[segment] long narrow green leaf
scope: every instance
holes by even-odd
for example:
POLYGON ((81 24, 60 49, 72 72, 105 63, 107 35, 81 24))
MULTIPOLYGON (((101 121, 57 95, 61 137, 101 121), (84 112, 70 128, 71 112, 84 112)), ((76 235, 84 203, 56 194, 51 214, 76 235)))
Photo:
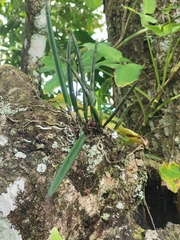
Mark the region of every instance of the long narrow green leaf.
POLYGON ((88 110, 87 108, 89 103, 91 110, 91 111, 93 115, 94 119, 96 123, 100 124, 100 119, 99 115, 90 98, 89 92, 87 88, 86 88, 82 82, 82 80, 78 75, 78 74, 72 67, 69 63, 68 61, 67 64, 69 64, 70 67, 77 80, 81 86, 83 91, 83 96, 84 100, 83 98, 84 112, 84 116, 87 122, 88 118, 87 120, 88 110), (88 102, 88 103, 86 102, 87 100, 88 102))
POLYGON ((75 36, 73 32, 71 31, 72 40, 73 40, 77 56, 79 66, 80 76, 81 76, 80 78, 78 77, 77 79, 81 86, 83 91, 83 97, 84 117, 87 123, 88 119, 88 105, 91 105, 90 101, 91 103, 89 92, 89 87, 87 83, 86 82, 85 76, 83 63, 82 62, 82 58, 77 41, 75 36))
POLYGON ((48 5, 48 1, 46 1, 46 17, 47 21, 48 33, 49 39, 53 54, 55 64, 58 77, 61 89, 62 89, 62 93, 64 98, 65 104, 66 102, 67 107, 70 107, 71 105, 68 93, 67 91, 66 82, 65 78, 64 78, 62 66, 60 61, 58 53, 54 36, 50 14, 48 5))
POLYGON ((85 75, 84 70, 83 64, 82 63, 82 59, 79 47, 75 36, 73 32, 71 31, 72 40, 73 40, 76 52, 79 65, 79 68, 82 81, 82 85, 83 83, 88 90, 89 88, 89 87, 86 83, 85 75))
POLYGON ((48 197, 51 197, 57 189, 64 178, 68 172, 70 168, 74 162, 77 156, 82 148, 83 145, 86 139, 86 136, 84 132, 83 131, 80 137, 75 143, 71 149, 69 153, 63 162, 54 179, 48 191, 48 197))
POLYGON ((68 40, 67 50, 66 54, 67 62, 70 64, 66 64, 67 68, 68 85, 69 89, 69 93, 71 100, 74 110, 76 113, 79 119, 82 121, 81 116, 80 116, 77 104, 77 99, 75 95, 73 80, 73 78, 72 71, 70 65, 71 67, 71 45, 72 39, 71 34, 68 40))
POLYGON ((98 42, 96 41, 94 49, 93 59, 92 62, 90 76, 90 88, 91 94, 94 95, 94 96, 92 96, 93 99, 93 97, 95 98, 95 78, 94 80, 95 76, 95 68, 96 60, 97 50, 98 42))
MULTIPOLYGON (((104 128, 108 123, 109 123, 119 110, 122 106, 128 97, 129 95, 135 87, 137 85, 138 81, 136 81, 131 87, 124 97, 123 98, 122 100, 118 105, 114 111, 106 121, 103 125, 104 128)), ((119 125, 118 124, 120 123, 117 123, 115 127, 116 129, 119 125)))

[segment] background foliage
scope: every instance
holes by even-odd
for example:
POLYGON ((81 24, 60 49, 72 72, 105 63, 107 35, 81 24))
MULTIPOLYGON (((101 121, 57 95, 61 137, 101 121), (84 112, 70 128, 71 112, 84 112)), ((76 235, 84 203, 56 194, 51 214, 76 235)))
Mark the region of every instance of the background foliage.
MULTIPOLYGON (((70 29, 74 31, 78 40, 80 43, 91 42, 93 41, 91 36, 94 32, 95 28, 99 28, 103 25, 100 22, 102 15, 97 13, 93 12, 94 9, 93 4, 92 8, 88 7, 85 1, 79 0, 60 1, 54 0, 56 1, 51 1, 51 15, 52 23, 54 27, 54 32, 58 47, 59 51, 63 52, 67 45, 67 38, 69 34, 70 29)), ((20 64, 21 49, 23 41, 23 36, 25 20, 26 15, 25 12, 25 5, 24 1, 20 0, 14 0, 10 1, 6 0, 2 0, 0 3, 0 43, 1 47, 0 60, 0 64, 5 63, 13 65, 18 67, 20 64)), ((47 44, 46 49, 46 54, 48 54, 50 50, 49 44, 47 44)))

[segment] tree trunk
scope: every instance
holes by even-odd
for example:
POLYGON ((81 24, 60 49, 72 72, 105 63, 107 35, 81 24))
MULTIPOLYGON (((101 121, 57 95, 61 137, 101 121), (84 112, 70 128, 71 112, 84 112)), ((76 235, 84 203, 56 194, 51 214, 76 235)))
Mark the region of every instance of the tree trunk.
MULTIPOLYGON (((141 239, 145 231, 142 226, 146 227, 150 225, 149 215, 143 216, 142 204, 144 197, 144 185, 147 180, 146 168, 142 149, 132 152, 135 146, 124 148, 120 146, 113 140, 111 131, 107 129, 101 132, 91 126, 86 127, 89 133, 85 144, 70 172, 51 199, 47 197, 47 191, 56 171, 72 146, 78 136, 79 124, 74 125, 69 115, 64 111, 58 111, 47 103, 41 100, 33 89, 28 83, 29 79, 25 74, 11 66, 7 65, 0 68, 0 86, 1 106, 0 111, 1 115, 0 144, 1 193, 0 198, 1 224, 0 233, 1 239, 24 239, 43 240, 48 238, 52 228, 56 226, 64 239, 76 240, 85 239, 141 239)), ((164 216, 167 220, 172 217, 174 205, 171 202, 170 209, 164 216)), ((168 225, 168 238, 176 229, 176 225, 168 225)), ((161 236, 165 231, 159 230, 145 233, 161 236)), ((168 195, 171 200, 174 196, 169 196, 166 190, 162 190, 164 195, 168 195)), ((161 190, 159 178, 155 180, 161 190)), ((151 188, 151 182, 148 187, 151 188)), ((162 201, 162 204, 168 203, 162 201)), ((165 237, 162 239, 170 239, 165 237)))
MULTIPOLYGON (((112 45, 119 49, 123 54, 123 56, 128 58, 133 62, 143 65, 144 67, 140 76, 138 87, 145 92, 152 99, 158 91, 158 89, 155 73, 149 52, 147 40, 145 35, 140 35, 120 47, 117 46, 127 37, 141 29, 141 25, 139 16, 133 12, 127 28, 125 28, 129 15, 129 11, 124 10, 121 4, 129 7, 133 7, 135 1, 104 0, 104 10, 106 17, 108 33, 108 38, 112 45)), ((166 105, 151 118, 150 117, 145 125, 143 117, 141 119, 142 112, 135 96, 131 95, 124 107, 119 114, 119 117, 128 106, 129 110, 124 120, 127 126, 132 129, 142 129, 143 133, 147 137, 150 142, 150 146, 151 150, 150 154, 155 155, 162 160, 168 162, 172 160, 179 162, 179 144, 180 135, 178 130, 180 127, 179 116, 180 103, 179 99, 170 102, 166 105), (145 128, 141 128, 144 124, 145 128)), ((163 189, 157 189, 157 186, 161 188, 161 184, 158 172, 158 168, 155 163, 153 167, 147 167, 147 173, 149 178, 145 190, 145 197, 151 212, 156 227, 163 227, 167 223, 164 211, 168 211, 169 205, 168 207, 167 202, 173 206, 174 197, 179 199, 179 197, 175 195, 171 197, 169 194, 165 194, 163 189), (162 205, 161 202, 163 198, 164 203, 162 205)), ((178 46, 176 47, 168 69, 166 80, 170 80, 167 85, 163 90, 162 96, 156 106, 160 105, 168 99, 179 94, 180 90, 178 82, 180 72, 178 71, 170 79, 170 75, 180 59, 178 46)), ((157 64, 161 82, 163 77, 167 53, 170 42, 170 37, 157 37, 155 34, 151 33, 149 35, 152 46, 152 50, 157 64)), ((155 12, 154 17, 158 20, 158 24, 164 24, 167 20, 167 15, 161 11, 171 3, 167 1, 157 1, 157 9, 155 12)), ((127 88, 122 89, 113 84, 114 100, 116 107, 127 91, 127 88)), ((171 211, 175 214, 168 220, 174 223, 179 223, 178 214, 178 207, 176 207, 171 211)), ((142 11, 142 1, 137 1, 135 9, 140 12, 142 11)), ((171 18, 178 16, 178 11, 175 7, 170 13, 171 18)), ((179 32, 174 34, 173 35, 172 44, 175 44, 179 37, 179 32)), ((149 103, 146 98, 140 95, 143 105, 146 107, 149 103)), ((144 223, 139 225, 144 228, 144 223)), ((150 227, 149 223, 146 227, 150 227)), ((146 112, 147 114, 149 109, 148 108, 146 112)), ((175 0, 174 5, 177 4, 175 0)))
MULTIPOLYGON (((66 111, 58 111, 46 102, 42 101, 33 87, 29 84, 30 80, 27 75, 11 66, 0 66, 0 116, 1 120, 0 135, 0 212, 0 239, 5 240, 28 239, 39 240, 49 239, 50 231, 53 227, 57 227, 64 240, 84 240, 88 239, 93 240, 116 239, 130 240, 135 239, 179 239, 178 215, 176 202, 180 202, 179 197, 161 186, 161 182, 158 174, 155 169, 159 168, 159 163, 144 155, 143 149, 136 149, 134 145, 126 147, 120 145, 112 136, 112 132, 108 129, 97 129, 90 123, 85 128, 79 123, 74 123, 66 111), (49 186, 62 162, 78 137, 80 128, 84 128, 87 135, 87 139, 72 168, 52 198, 47 198, 47 193, 49 186), (154 230, 154 226, 161 229, 154 230)), ((116 31, 115 26, 120 27, 115 20, 123 14, 118 6, 119 1, 106 1, 105 8, 106 15, 108 7, 110 12, 114 17, 115 25, 112 24, 114 35, 116 31)), ((163 154, 169 151, 166 143, 163 154)), ((156 145, 158 139, 153 135, 156 145)), ((175 144, 175 157, 177 152, 177 147, 175 144)), ((164 117, 172 113, 168 112, 164 117)), ((119 34, 115 40, 117 41, 119 34)))
POLYGON ((24 40, 21 57, 21 70, 28 75, 31 79, 32 85, 37 89, 40 91, 41 79, 36 70, 38 70, 39 69, 38 64, 39 59, 44 56, 45 46, 46 46, 47 28, 46 19, 45 4, 46 0, 35 1, 37 0, 26 0, 25 2, 26 18, 25 27, 24 40))
MULTIPOLYGON (((179 119, 179 110, 180 106, 179 99, 172 101, 166 105, 152 117, 148 117, 148 120, 145 124, 145 118, 143 118, 143 114, 136 97, 133 94, 125 104, 119 115, 129 106, 129 110, 124 121, 126 122, 126 126, 135 130, 141 129, 142 134, 147 134, 151 144, 152 153, 156 154, 164 159, 178 161, 179 157, 179 140, 180 138, 178 130, 180 126, 179 119), (157 144, 161 141, 161 145, 157 144)), ((129 7, 133 7, 134 2, 114 0, 108 1, 104 0, 104 9, 106 17, 108 33, 108 38, 112 45, 118 46, 117 42, 121 43, 124 39, 142 28, 141 25, 139 16, 133 12, 126 29, 125 26, 130 12, 124 10, 121 4, 123 4, 129 7)), ((128 58, 135 63, 140 64, 144 67, 140 76, 138 87, 148 95, 151 99, 154 97, 158 90, 157 82, 148 46, 147 40, 145 35, 141 34, 125 44, 119 49, 123 54, 123 56, 128 58)), ((169 35, 165 37, 159 37, 150 32, 149 36, 152 46, 153 54, 157 63, 160 77, 160 81, 162 81, 164 71, 164 67, 167 61, 166 57, 170 39, 169 35)), ((172 77, 167 85, 163 90, 162 96, 159 100, 159 102, 155 102, 151 107, 156 107, 172 97, 174 97, 179 94, 180 90, 178 82, 180 73, 179 71, 172 77)), ((164 24, 167 20, 167 15, 161 11, 170 4, 170 2, 158 1, 158 5, 154 15, 158 22, 158 24, 164 24)), ((171 73, 172 73, 173 69, 180 62, 180 57, 177 45, 168 69, 166 80, 168 80, 171 73)), ((115 105, 117 105, 127 91, 127 88, 118 88, 114 83, 113 88, 115 105)), ((146 107, 149 102, 146 98, 137 92, 137 93, 142 100, 142 104, 146 107)), ((136 7, 136 11, 141 12, 142 1, 137 1, 136 7)), ((173 43, 174 45, 179 37, 179 32, 174 34, 173 35, 172 45, 173 43)), ((178 16, 178 10, 176 9, 170 12, 171 18, 178 16)), ((148 116, 149 107, 145 112, 148 116)))

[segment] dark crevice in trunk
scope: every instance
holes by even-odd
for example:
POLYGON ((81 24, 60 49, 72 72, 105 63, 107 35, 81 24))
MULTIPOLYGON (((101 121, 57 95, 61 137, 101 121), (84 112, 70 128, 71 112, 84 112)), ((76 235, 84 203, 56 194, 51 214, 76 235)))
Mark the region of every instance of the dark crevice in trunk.
MULTIPOLYGON (((145 188, 145 199, 152 217, 154 224, 156 228, 164 228, 167 224, 169 222, 176 224, 180 223, 178 214, 177 205, 177 194, 176 194, 169 190, 164 186, 161 186, 161 180, 157 170, 151 167, 148 167, 148 179, 147 184, 145 188)), ((154 229, 148 212, 146 207, 142 204, 140 204, 138 208, 138 212, 136 214, 135 219, 136 221, 142 228, 147 229, 154 229)))

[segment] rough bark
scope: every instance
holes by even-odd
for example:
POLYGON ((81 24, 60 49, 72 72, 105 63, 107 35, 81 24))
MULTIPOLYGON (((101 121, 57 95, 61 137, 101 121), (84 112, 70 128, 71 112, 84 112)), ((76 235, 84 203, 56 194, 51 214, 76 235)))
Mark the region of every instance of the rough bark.
POLYGON ((2 227, 0 233, 1 239, 48 239, 49 232, 55 225, 59 230, 64 239, 104 239, 108 238, 113 239, 116 235, 128 240, 127 236, 132 236, 137 230, 137 225, 133 219, 135 210, 132 206, 137 205, 143 194, 142 190, 144 182, 146 178, 145 168, 140 155, 135 158, 134 153, 125 160, 125 152, 118 150, 110 135, 87 127, 87 130, 91 132, 77 160, 68 176, 58 190, 58 192, 50 199, 46 197, 48 187, 54 174, 75 140, 79 126, 72 125, 70 116, 65 112, 55 110, 49 105, 40 99, 28 83, 29 80, 27 76, 13 67, 7 65, 0 68, 1 124, 0 140, 1 154, 1 190, 0 201, 2 227), (138 189, 135 183, 135 178, 139 178, 138 189), (8 226, 8 222, 12 224, 14 228, 12 231, 8 226), (19 193, 15 188, 20 189, 19 193), (15 230, 19 230, 19 235, 15 230))
MULTIPOLYGON (((81 126, 77 121, 75 125, 68 113, 63 110, 59 111, 40 99, 36 91, 31 87, 29 78, 25 74, 11 66, 1 66, 0 71, 0 197, 0 239, 5 240, 28 239, 39 240, 49 239, 50 231, 53 227, 57 227, 64 240, 100 239, 121 239, 125 240, 142 239, 161 239, 165 240, 174 239, 179 239, 180 232, 179 228, 180 204, 180 197, 161 186, 161 182, 157 171, 159 164, 144 155, 144 150, 133 151, 135 146, 124 147, 112 138, 112 132, 107 129, 98 129, 90 122, 84 129, 87 135, 87 140, 68 175, 52 198, 47 198, 47 190, 57 170, 78 136, 81 126), (153 222, 159 230, 153 230, 153 222)), ((156 128, 161 120, 163 124, 172 119, 173 113, 175 118, 172 125, 164 127, 163 131, 166 137, 159 139, 159 132, 151 138, 154 152, 161 151, 159 155, 168 158, 173 154, 174 160, 178 160, 179 148, 179 139, 176 131, 179 127, 177 120, 179 116, 177 110, 180 102, 177 102, 172 110, 170 105, 165 114, 157 117, 157 122, 153 123, 156 128), (164 147, 160 148, 159 143, 160 139, 164 147)), ((115 43, 119 37, 123 15, 120 1, 105 1, 105 9, 107 20, 110 41, 115 43)), ((140 50, 133 45, 124 47, 124 55, 134 61, 137 58, 138 63, 148 65, 150 61, 146 47, 141 37, 134 41, 140 45, 140 50), (136 57, 139 52, 141 57, 136 57)), ((147 67, 143 73, 143 78, 147 76, 150 85, 153 85, 154 77, 152 70, 147 67)), ((25 58, 29 56, 29 48, 23 50, 25 58)), ((24 68, 30 76, 28 70, 28 62, 26 58, 24 68)), ((133 24, 128 30, 128 34, 134 30, 133 24)), ((136 24, 138 19, 133 15, 133 20, 136 24)), ((178 91, 172 84, 173 92, 178 91)), ((34 67, 34 61, 30 68, 30 72, 34 67)), ((136 31, 140 26, 138 22, 136 31)), ((32 83, 34 87, 38 85, 32 83)))
MULTIPOLYGON (((151 144, 152 153, 161 157, 168 161, 172 159, 178 162, 179 156, 179 140, 180 138, 178 130, 180 126, 179 119, 179 113, 180 103, 178 98, 168 104, 152 118, 150 118, 148 123, 141 133, 147 134, 151 144), (157 144, 160 140, 161 145, 157 144)), ((140 35, 130 41, 119 49, 123 54, 123 56, 128 58, 133 62, 143 65, 144 67, 140 76, 138 87, 146 92, 151 99, 157 92, 157 84, 153 67, 145 35, 140 35)), ((123 4, 132 7, 135 2, 114 0, 108 1, 104 0, 104 9, 106 17, 108 33, 108 38, 112 45, 115 45, 117 41, 121 38, 121 41, 135 32, 142 28, 141 27, 139 16, 133 13, 128 26, 125 32, 123 32, 129 12, 125 12, 120 4, 123 4)), ((161 80, 163 73, 166 61, 167 47, 169 43, 169 36, 165 37, 158 37, 151 33, 153 53, 157 62, 161 80)), ((131 96, 124 106, 119 115, 129 106, 129 110, 125 122, 128 127, 137 131, 143 124, 143 116, 139 121, 139 118, 142 112, 135 96, 131 96)), ((171 80, 163 92, 162 97, 157 105, 159 105, 168 99, 177 95, 180 91, 178 82, 180 73, 179 70, 171 80)), ((167 18, 161 11, 169 5, 168 1, 157 1, 157 9, 154 16, 158 21, 158 25, 167 22, 167 18)), ((127 90, 127 89, 118 88, 117 86, 113 85, 114 99, 116 106, 127 90)), ((179 52, 177 47, 173 55, 166 79, 167 80, 174 67, 180 60, 179 52)), ((136 10, 141 12, 142 1, 137 1, 136 10)), ((140 95, 143 105, 146 107, 148 103, 147 99, 140 95)), ((172 18, 178 15, 178 10, 176 9, 170 12, 172 18)), ((177 34, 173 34, 173 45, 179 37, 179 31, 177 34)), ((174 5, 176 5, 177 1, 174 1, 174 5)))
POLYGON ((39 70, 38 62, 41 57, 43 57, 45 49, 46 44, 47 30, 46 16, 45 9, 45 0, 26 0, 25 2, 26 18, 24 35, 24 39, 22 51, 21 56, 21 70, 27 74, 31 79, 32 85, 37 89, 40 91, 40 77, 36 71, 38 68, 39 70))
MULTIPOLYGON (((144 130, 143 134, 146 135, 150 142, 151 154, 159 157, 164 161, 170 162, 169 161, 173 160, 179 163, 179 142, 180 137, 179 132, 180 125, 179 116, 180 102, 179 99, 169 103, 151 119, 150 118, 148 124, 144 130)), ((124 35, 123 28, 126 23, 128 13, 126 13, 121 5, 122 4, 132 7, 135 1, 104 0, 104 10, 106 17, 108 33, 108 38, 113 47, 121 37, 121 41, 140 29, 141 27, 139 16, 133 13, 127 29, 124 35)), ((128 58, 134 62, 145 66, 139 79, 139 87, 144 90, 151 98, 157 93, 157 84, 148 48, 147 42, 144 35, 140 35, 123 46, 119 49, 123 54, 123 56, 128 58)), ((158 179, 159 178, 156 164, 152 167, 148 168, 148 180, 145 193, 147 202, 156 227, 158 227, 158 219, 163 208, 167 210, 168 208, 167 201, 170 205, 174 201, 174 197, 170 198, 168 195, 161 192, 159 188, 161 185, 158 179), (162 198, 164 202, 164 208, 161 204, 162 198), (160 204, 162 208, 160 211, 160 204)), ((161 79, 163 74, 164 66, 166 61, 165 57, 167 53, 167 48, 169 41, 169 36, 161 38, 151 34, 152 39, 153 53, 157 61, 161 79)), ((120 113, 118 114, 121 115, 124 109, 131 106, 125 119, 126 125, 133 129, 135 125, 138 130, 144 120, 138 121, 141 111, 135 97, 131 96, 120 113)), ((160 104, 171 97, 177 95, 180 91, 178 82, 180 73, 179 70, 177 73, 163 91, 163 96, 158 104, 160 104)), ((167 21, 166 15, 162 14, 161 10, 168 6, 169 2, 157 1, 157 9, 154 15, 158 20, 159 25, 167 21)), ((127 89, 121 89, 113 84, 115 106, 124 95, 127 89)), ((174 66, 180 61, 179 52, 179 48, 177 47, 172 59, 167 75, 167 79, 174 66)), ((137 11, 141 11, 142 1, 138 1, 136 8, 137 11)), ((176 9, 171 12, 171 17, 174 17, 178 15, 178 10, 176 9)), ((173 35, 173 44, 178 39, 179 33, 173 35)), ((178 223, 179 221, 175 215, 175 218, 169 219, 169 221, 178 223)), ((144 106, 148 105, 148 100, 142 98, 144 106)), ((148 227, 139 222, 141 227, 145 228, 148 227)), ((178 214, 177 208, 176 211, 172 210, 177 216, 178 214)), ((174 239, 179 239, 179 236, 175 236, 174 239)), ((173 5, 178 5, 176 0, 173 5)), ((159 238, 164 240, 164 236, 159 238)), ((164 223, 168 223, 165 219, 164 223)), ((169 239, 173 239, 172 235, 169 239)))
MULTIPOLYGON (((112 132, 108 129, 100 130, 91 125, 86 126, 87 139, 84 146, 71 170, 52 198, 47 198, 46 194, 54 175, 78 136, 79 124, 73 124, 69 115, 64 111, 58 111, 38 97, 37 93, 28 83, 29 79, 25 74, 11 66, 0 66, 0 97, 1 101, 0 114, 1 121, 0 136, 0 169, 1 173, 0 184, 0 209, 1 213, 0 218, 1 223, 0 232, 1 239, 24 239, 43 240, 49 238, 50 230, 56 226, 64 239, 75 240, 86 239, 128 239, 142 239, 144 235, 156 235, 163 239, 168 239, 179 234, 177 225, 167 225, 168 235, 165 230, 155 231, 151 230, 145 231, 150 226, 151 222, 144 214, 143 202, 145 191, 145 184, 147 180, 146 167, 143 150, 132 152, 136 146, 123 147, 112 139, 112 132), (143 222, 144 230, 140 222, 143 222)), ((156 179, 157 183, 160 189, 160 181, 156 179)), ((168 194, 164 187, 163 190, 164 194, 168 194)), ((168 221, 167 213, 163 212, 168 221)), ((163 204, 169 204, 163 200, 163 204)))

